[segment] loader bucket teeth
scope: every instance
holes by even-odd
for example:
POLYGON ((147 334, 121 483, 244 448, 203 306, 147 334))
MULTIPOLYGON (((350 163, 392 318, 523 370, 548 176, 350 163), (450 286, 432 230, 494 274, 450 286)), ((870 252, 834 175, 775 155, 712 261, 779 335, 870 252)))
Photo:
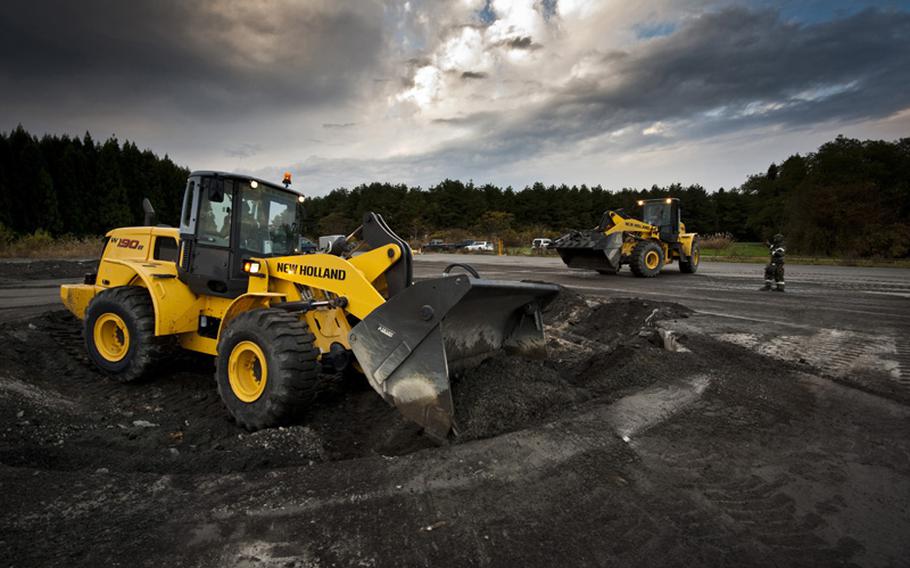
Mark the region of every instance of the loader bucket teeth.
POLYGON ((354 327, 350 335, 350 344, 372 387, 408 419, 421 425, 429 436, 443 441, 453 428, 454 416, 451 376, 474 366, 501 351, 532 357, 545 357, 546 350, 541 311, 559 292, 558 286, 538 283, 493 281, 458 275, 419 282, 397 294, 354 327))
POLYGON ((621 262, 622 236, 619 232, 607 236, 597 230, 586 232, 576 231, 565 236, 556 241, 553 246, 568 267, 610 272, 618 270, 621 262))

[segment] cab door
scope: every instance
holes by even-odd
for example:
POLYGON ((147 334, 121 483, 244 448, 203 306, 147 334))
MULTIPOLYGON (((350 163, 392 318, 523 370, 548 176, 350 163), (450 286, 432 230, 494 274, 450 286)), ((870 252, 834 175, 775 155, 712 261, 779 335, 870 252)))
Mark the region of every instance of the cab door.
POLYGON ((234 213, 235 183, 232 179, 219 176, 194 176, 188 181, 181 220, 181 247, 179 275, 195 294, 235 297, 246 287, 235 283, 231 279, 232 249, 232 233, 234 213))

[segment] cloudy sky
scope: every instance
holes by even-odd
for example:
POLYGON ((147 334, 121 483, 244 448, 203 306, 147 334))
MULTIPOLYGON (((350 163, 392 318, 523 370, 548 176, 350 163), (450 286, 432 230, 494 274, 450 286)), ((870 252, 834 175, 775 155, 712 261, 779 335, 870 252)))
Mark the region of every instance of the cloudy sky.
POLYGON ((316 194, 373 180, 429 185, 448 177, 522 187, 533 182, 601 185, 612 189, 678 182, 730 187, 792 153, 809 151, 837 135, 891 139, 910 136, 910 1, 814 0, 715 1, 711 0, 317 0, 81 1, 6 0, 0 13, 0 130, 8 131, 20 123, 32 132, 124 137, 192 168, 238 170, 278 179, 284 169, 294 172, 297 188, 316 194))

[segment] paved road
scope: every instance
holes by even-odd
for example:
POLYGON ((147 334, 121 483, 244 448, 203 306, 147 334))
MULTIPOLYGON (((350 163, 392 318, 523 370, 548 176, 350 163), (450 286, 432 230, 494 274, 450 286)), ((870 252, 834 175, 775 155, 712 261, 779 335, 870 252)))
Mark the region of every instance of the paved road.
POLYGON ((678 302, 698 311, 761 321, 765 320, 793 326, 829 326, 861 331, 879 329, 883 326, 910 330, 910 269, 786 265, 787 292, 783 294, 757 291, 763 282, 762 265, 704 262, 696 275, 681 274, 674 265, 667 268, 659 277, 651 279, 636 278, 625 268, 618 276, 603 276, 591 271, 569 269, 556 257, 470 257, 458 255, 428 254, 417 258, 417 277, 428 276, 442 271, 451 262, 467 262, 476 267, 483 277, 498 279, 534 279, 555 282, 589 295, 608 297, 638 296, 658 300, 678 302))
POLYGON ((0 322, 7 321, 38 314, 61 306, 59 290, 61 284, 69 282, 79 282, 78 278, 70 279, 38 280, 25 281, 0 280, 0 322))
MULTIPOLYGON (((699 313, 698 325, 717 336, 770 355, 790 360, 805 360, 830 370, 833 375, 847 378, 870 369, 892 379, 897 388, 910 400, 910 269, 787 265, 787 293, 758 292, 763 278, 761 265, 704 262, 696 275, 681 274, 674 265, 667 268, 659 277, 651 279, 634 278, 627 269, 617 276, 603 276, 594 272, 569 269, 556 257, 507 257, 428 254, 416 257, 416 278, 437 276, 451 262, 466 262, 474 265, 483 277, 495 279, 530 279, 554 282, 596 298, 637 297, 681 303, 699 313)), ((60 306, 58 292, 60 283, 76 281, 80 278, 20 281, 0 278, 0 322, 34 315, 60 306)), ((871 390, 882 391, 877 385, 871 390)))
POLYGON ((709 333, 716 337, 779 359, 810 364, 845 382, 910 402, 910 269, 827 266, 786 265, 787 293, 759 292, 763 279, 762 265, 710 262, 704 262, 695 275, 681 274, 674 265, 653 279, 635 278, 626 268, 617 276, 603 276, 591 271, 569 269, 556 257, 491 257, 434 254, 417 257, 417 278, 439 274, 451 262, 469 262, 483 277, 497 279, 532 279, 554 282, 588 295, 605 298, 618 297, 639 297, 682 304, 698 312, 688 329, 709 333))
MULTIPOLYGON (((861 331, 888 329, 910 331, 910 269, 787 265, 788 291, 784 294, 758 292, 762 279, 761 265, 711 262, 703 263, 696 275, 680 274, 675 267, 668 267, 657 279, 635 279, 627 269, 617 276, 602 276, 597 273, 566 268, 557 257, 506 257, 427 254, 416 257, 416 277, 423 278, 439 274, 451 262, 467 262, 477 267, 483 277, 497 279, 533 279, 555 282, 589 295, 604 297, 621 297, 636 296, 681 303, 702 313, 721 314, 730 318, 745 318, 751 321, 767 321, 789 326, 831 327, 861 331)), ((0 280, 0 319, 8 319, 11 315, 59 306, 59 285, 79 278, 24 281, 0 280)))

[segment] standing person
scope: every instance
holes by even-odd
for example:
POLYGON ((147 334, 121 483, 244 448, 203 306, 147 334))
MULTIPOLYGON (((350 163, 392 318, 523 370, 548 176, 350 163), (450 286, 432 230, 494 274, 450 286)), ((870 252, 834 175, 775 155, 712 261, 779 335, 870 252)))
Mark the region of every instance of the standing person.
POLYGON ((784 269, 784 258, 785 254, 784 239, 783 235, 778 233, 767 243, 769 248, 770 257, 770 261, 765 268, 765 282, 761 290, 766 291, 772 290, 772 284, 776 285, 774 290, 780 292, 785 292, 784 269))

